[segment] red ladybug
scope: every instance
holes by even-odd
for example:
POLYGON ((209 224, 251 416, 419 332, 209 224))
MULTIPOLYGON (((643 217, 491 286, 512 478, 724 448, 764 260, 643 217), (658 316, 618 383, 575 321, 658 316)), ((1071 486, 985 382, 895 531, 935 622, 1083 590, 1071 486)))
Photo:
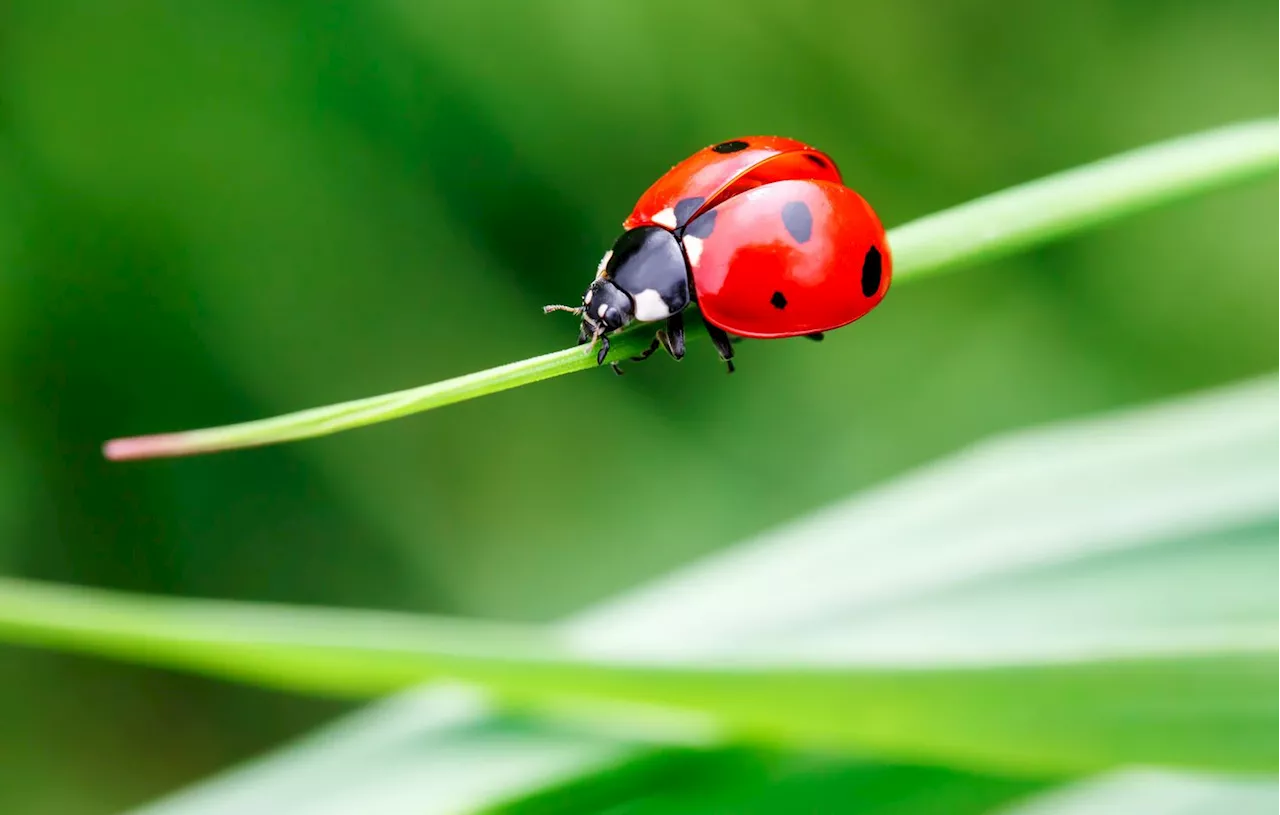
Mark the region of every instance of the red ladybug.
POLYGON ((684 356, 683 311, 695 302, 721 358, 733 372, 731 335, 750 338, 821 337, 824 332, 852 323, 880 304, 890 285, 891 259, 881 221, 863 198, 843 184, 839 170, 827 154, 790 138, 759 136, 726 141, 704 149, 674 166, 642 195, 624 224, 625 231, 601 260, 596 277, 584 293, 581 307, 547 306, 544 311, 565 310, 582 316, 579 343, 601 343, 596 362, 603 364, 609 349, 609 335, 633 322, 666 322, 651 347, 639 359, 645 359, 661 345, 677 360, 684 356))

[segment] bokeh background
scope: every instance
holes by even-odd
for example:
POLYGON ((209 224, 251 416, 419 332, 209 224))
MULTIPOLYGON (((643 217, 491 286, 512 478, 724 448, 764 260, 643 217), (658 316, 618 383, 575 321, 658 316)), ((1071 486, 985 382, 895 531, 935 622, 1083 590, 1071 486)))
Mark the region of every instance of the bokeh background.
MULTIPOLYGON (((167 594, 449 612, 515 619, 548 620, 996 431, 1171 395, 1276 369, 1277 187, 1260 182, 1116 224, 1056 245, 893 292, 879 311, 820 345, 799 341, 740 345, 738 374, 728 379, 704 342, 680 365, 659 357, 618 379, 605 371, 575 375, 413 418, 316 441, 205 458, 124 465, 103 462, 98 447, 108 437, 232 422, 406 387, 563 347, 576 337, 572 318, 539 309, 578 296, 639 192, 674 162, 706 144, 756 132, 794 135, 829 151, 890 226, 1002 187, 1152 141, 1277 111, 1277 4, 1265 0, 898 3, 541 0, 537 2, 105 3, 4 0, 0 17, 0 569, 8 574, 167 594)), ((331 718, 342 706, 102 661, 0 649, 0 811, 20 813, 106 813, 151 799, 331 718)))

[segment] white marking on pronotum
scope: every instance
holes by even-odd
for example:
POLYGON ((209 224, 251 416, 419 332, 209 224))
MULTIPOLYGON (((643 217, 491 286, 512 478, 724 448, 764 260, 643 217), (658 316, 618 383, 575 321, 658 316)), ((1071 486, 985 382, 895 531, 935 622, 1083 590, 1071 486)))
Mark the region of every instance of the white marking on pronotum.
POLYGON ((686 255, 691 266, 697 266, 700 260, 703 248, 703 241, 696 237, 685 235, 682 242, 685 250, 686 255))
POLYGON ((671 316, 670 309, 658 291, 651 289, 647 289, 635 295, 635 316, 637 320, 644 322, 651 322, 661 320, 671 316))
POLYGON ((659 212, 652 217, 653 222, 669 229, 675 229, 678 224, 673 208, 668 208, 659 212))
POLYGON ((603 276, 605 272, 607 265, 613 254, 612 250, 610 248, 603 256, 598 265, 597 272, 597 277, 603 276))
POLYGON ((608 308, 608 304, 601 304, 597 310, 598 318, 604 318, 608 308))

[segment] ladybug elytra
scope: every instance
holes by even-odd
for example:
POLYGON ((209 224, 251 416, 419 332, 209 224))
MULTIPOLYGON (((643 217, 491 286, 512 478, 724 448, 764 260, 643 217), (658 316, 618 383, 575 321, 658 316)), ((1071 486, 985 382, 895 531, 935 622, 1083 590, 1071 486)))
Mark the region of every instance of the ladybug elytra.
POLYGON ((866 200, 843 184, 840 172, 829 156, 799 141, 781 137, 748 137, 714 144, 685 159, 659 178, 640 198, 623 225, 625 231, 603 257, 579 307, 547 306, 545 312, 561 310, 581 315, 579 344, 600 343, 597 362, 602 365, 609 351, 609 336, 631 323, 666 322, 642 360, 661 347, 677 360, 684 356, 684 311, 694 302, 721 358, 733 372, 731 336, 766 339, 805 336, 816 339, 865 315, 883 300, 891 281, 891 259, 882 224, 866 200))

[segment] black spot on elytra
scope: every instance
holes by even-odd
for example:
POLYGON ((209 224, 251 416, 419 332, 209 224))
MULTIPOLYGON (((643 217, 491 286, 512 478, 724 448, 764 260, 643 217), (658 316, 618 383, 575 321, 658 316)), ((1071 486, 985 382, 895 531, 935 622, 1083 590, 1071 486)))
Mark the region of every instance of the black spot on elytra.
POLYGON ((813 218, 809 207, 802 201, 791 201, 783 206, 781 214, 784 225, 792 237, 799 243, 806 243, 811 238, 813 218))
POLYGON ((738 140, 724 142, 716 145, 711 148, 714 152, 725 154, 737 152, 745 149, 749 146, 747 142, 738 140))
POLYGON ((674 211, 677 227, 684 225, 689 219, 705 201, 705 197, 689 197, 681 200, 675 204, 674 211))
POLYGON ((700 239, 705 239, 710 236, 713 231, 718 210, 712 209, 699 216, 685 227, 682 234, 700 239))
POLYGON ((771 305, 778 309, 786 309, 787 301, 784 295, 779 291, 775 291, 770 299, 771 305))
POLYGON ((827 162, 823 158, 811 153, 806 153, 805 158, 820 168, 826 169, 828 166, 827 162))
POLYGON ((865 297, 873 297, 879 290, 882 278, 882 259, 881 254, 877 248, 873 246, 867 252, 864 258, 861 276, 861 289, 865 297))

